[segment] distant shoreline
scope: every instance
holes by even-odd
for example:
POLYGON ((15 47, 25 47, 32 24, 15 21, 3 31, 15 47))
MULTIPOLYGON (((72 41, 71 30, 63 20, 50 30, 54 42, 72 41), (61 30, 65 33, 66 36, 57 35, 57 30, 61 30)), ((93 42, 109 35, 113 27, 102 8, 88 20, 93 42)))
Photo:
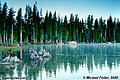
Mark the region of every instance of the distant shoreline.
POLYGON ((10 49, 21 49, 21 47, 19 46, 0 46, 0 51, 4 51, 10 49))
POLYGON ((71 44, 66 44, 68 43, 63 44, 59 44, 55 43, 57 44, 33 44, 29 45, 17 46, 0 46, 0 51, 7 51, 5 50, 14 49, 12 50, 16 49, 20 49, 25 46, 40 45, 86 45, 99 44, 109 45, 110 44, 120 44, 120 43, 83 43, 71 44))

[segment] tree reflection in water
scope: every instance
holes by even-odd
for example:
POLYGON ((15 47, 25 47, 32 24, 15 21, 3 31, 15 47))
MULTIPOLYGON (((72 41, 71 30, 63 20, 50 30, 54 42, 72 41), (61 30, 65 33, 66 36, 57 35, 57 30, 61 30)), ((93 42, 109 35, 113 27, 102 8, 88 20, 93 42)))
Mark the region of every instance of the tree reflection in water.
MULTIPOLYGON (((12 70, 11 68, 10 70, 10 65, 6 65, 9 67, 7 67, 4 65, 0 65, 0 77, 15 77, 13 76, 20 77, 26 77, 27 79, 28 80, 33 80, 31 79, 38 80, 44 80, 48 79, 52 80, 57 79, 63 79, 62 76, 65 75, 64 77, 67 79, 68 77, 68 75, 71 79, 72 80, 76 78, 77 77, 78 79, 82 79, 83 76, 88 75, 92 75, 94 76, 96 74, 102 76, 106 76, 114 74, 116 74, 116 76, 119 76, 120 72, 120 49, 119 44, 110 44, 112 45, 106 44, 79 44, 73 47, 70 46, 72 45, 55 45, 57 44, 51 45, 39 45, 26 47, 19 51, 14 51, 14 53, 20 57, 23 62, 24 63, 20 63, 17 65, 13 66, 12 70), (37 52, 41 49, 46 49, 51 53, 52 57, 51 59, 44 59, 40 61, 34 61, 30 60, 29 61, 27 49, 30 47, 31 47, 37 51, 37 52), (118 72, 115 73, 116 69, 118 72), (105 72, 107 73, 104 73, 105 72)), ((5 52, 0 52, 2 54, 5 52)))

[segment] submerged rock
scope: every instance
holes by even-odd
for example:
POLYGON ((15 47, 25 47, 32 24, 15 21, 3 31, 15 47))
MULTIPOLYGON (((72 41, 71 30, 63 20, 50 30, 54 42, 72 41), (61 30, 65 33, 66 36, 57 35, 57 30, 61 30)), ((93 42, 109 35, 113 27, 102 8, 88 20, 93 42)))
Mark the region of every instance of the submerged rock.
POLYGON ((43 56, 43 50, 42 49, 38 52, 38 56, 43 56))
POLYGON ((35 59, 33 60, 38 59, 42 60, 40 59, 42 58, 50 58, 51 56, 51 55, 48 51, 47 49, 42 50, 42 48, 38 53, 38 55, 36 51, 32 49, 28 49, 29 54, 30 56, 29 55, 30 59, 35 59))
POLYGON ((4 62, 8 62, 10 59, 10 55, 9 55, 2 60, 4 62))
POLYGON ((45 48, 43 51, 43 58, 50 58, 51 56, 51 55, 45 48))
POLYGON ((10 62, 20 62, 20 61, 17 57, 17 56, 13 57, 10 57, 10 62))
POLYGON ((1 61, 5 62, 22 62, 16 57, 18 56, 12 57, 8 57, 10 56, 6 57, 4 57, 6 58, 1 61))
POLYGON ((1 61, 4 62, 22 62, 18 59, 19 58, 10 52, 8 53, 7 51, 7 54, 3 60, 1 61))

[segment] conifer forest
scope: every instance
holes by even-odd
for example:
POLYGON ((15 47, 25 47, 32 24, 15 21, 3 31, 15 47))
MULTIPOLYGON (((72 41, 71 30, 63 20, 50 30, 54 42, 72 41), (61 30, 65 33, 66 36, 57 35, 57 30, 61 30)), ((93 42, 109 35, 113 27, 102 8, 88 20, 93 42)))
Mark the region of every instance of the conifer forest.
POLYGON ((108 19, 103 20, 102 17, 98 19, 93 19, 94 15, 88 15, 86 19, 80 19, 78 18, 78 14, 72 14, 71 13, 69 21, 67 18, 67 16, 63 16, 63 18, 62 19, 59 15, 57 16, 56 10, 53 14, 52 12, 47 10, 46 13, 45 18, 42 13, 42 9, 41 7, 40 12, 37 7, 37 3, 31 6, 33 6, 33 8, 28 5, 26 5, 25 9, 25 13, 26 14, 22 15, 22 10, 24 9, 20 8, 18 11, 14 11, 14 7, 8 8, 7 2, 5 2, 2 7, 0 4, 0 45, 7 44, 11 44, 16 43, 16 42, 20 44, 27 43, 35 44, 48 43, 67 43, 67 41, 75 41, 78 43, 101 43, 112 42, 119 43, 120 41, 120 25, 119 18, 112 18, 111 13, 110 15, 108 18, 108 19), (16 13, 17 15, 14 14, 16 13))

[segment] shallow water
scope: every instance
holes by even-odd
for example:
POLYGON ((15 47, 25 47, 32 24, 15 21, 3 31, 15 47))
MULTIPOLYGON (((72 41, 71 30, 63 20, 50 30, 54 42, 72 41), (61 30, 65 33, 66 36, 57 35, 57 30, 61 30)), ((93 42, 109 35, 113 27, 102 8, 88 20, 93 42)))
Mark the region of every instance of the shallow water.
MULTIPOLYGON (((103 80, 110 80, 111 78, 111 76, 116 78, 112 80, 119 80, 120 78, 120 44, 86 44, 70 45, 64 44, 66 45, 59 45, 53 44, 55 45, 49 44, 51 45, 35 45, 24 47, 20 50, 16 50, 12 52, 17 55, 23 62, 21 63, 17 63, 9 65, 0 65, 0 79, 7 78, 16 79, 14 78, 20 79, 20 78, 28 80, 68 80, 87 80, 87 78, 97 80, 101 79, 101 77, 104 78, 103 80), (31 47, 38 52, 38 51, 42 49, 46 49, 51 53, 52 57, 51 59, 45 59, 42 61, 33 61, 29 59, 28 54, 29 54, 27 50, 31 47), (110 79, 105 79, 107 78, 109 78, 110 79)), ((1 58, 3 53, 5 52, 0 52, 0 60, 1 58)))

